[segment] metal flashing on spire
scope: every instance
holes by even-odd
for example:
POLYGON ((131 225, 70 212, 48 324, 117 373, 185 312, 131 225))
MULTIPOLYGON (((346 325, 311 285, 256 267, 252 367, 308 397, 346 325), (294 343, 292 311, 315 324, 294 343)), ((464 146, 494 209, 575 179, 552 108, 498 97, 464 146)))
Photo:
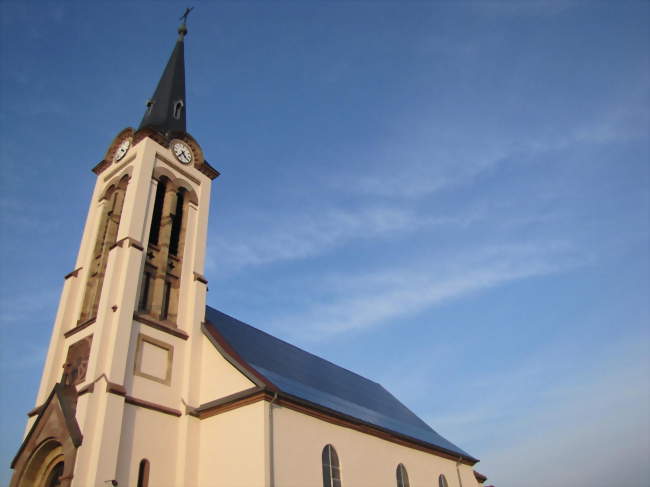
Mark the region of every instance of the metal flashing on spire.
POLYGON ((193 8, 188 8, 180 19, 182 22, 178 30, 179 36, 173 51, 158 84, 153 96, 147 103, 147 109, 138 129, 151 128, 167 136, 182 134, 186 132, 186 107, 184 53, 184 38, 188 31, 186 25, 187 17, 193 8))

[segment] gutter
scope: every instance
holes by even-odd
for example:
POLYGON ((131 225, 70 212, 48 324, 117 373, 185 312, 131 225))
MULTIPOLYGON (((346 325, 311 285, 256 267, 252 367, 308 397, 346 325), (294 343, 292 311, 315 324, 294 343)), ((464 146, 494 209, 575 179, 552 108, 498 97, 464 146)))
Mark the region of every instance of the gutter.
POLYGON ((275 482, 274 475, 275 477, 274 460, 274 431, 273 410, 274 404, 278 397, 278 393, 276 391, 273 397, 269 404, 269 411, 268 415, 269 427, 269 487, 275 487, 275 482))

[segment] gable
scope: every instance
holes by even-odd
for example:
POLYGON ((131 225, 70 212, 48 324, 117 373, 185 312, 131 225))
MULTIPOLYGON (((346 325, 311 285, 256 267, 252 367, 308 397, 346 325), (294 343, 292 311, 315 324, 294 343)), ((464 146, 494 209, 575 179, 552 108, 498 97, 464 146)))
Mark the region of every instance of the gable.
POLYGON ((201 362, 202 360, 201 374, 201 383, 199 401, 202 404, 235 394, 253 388, 256 384, 248 378, 229 361, 224 356, 223 351, 219 349, 217 344, 212 341, 209 336, 205 335, 202 337, 201 362))
POLYGON ((70 476, 73 470, 77 449, 81 444, 83 439, 75 416, 77 392, 74 386, 67 386, 57 383, 41 408, 35 421, 25 438, 11 464, 14 474, 10 486, 32 485, 48 469, 44 462, 61 461, 65 466, 64 474, 70 476))

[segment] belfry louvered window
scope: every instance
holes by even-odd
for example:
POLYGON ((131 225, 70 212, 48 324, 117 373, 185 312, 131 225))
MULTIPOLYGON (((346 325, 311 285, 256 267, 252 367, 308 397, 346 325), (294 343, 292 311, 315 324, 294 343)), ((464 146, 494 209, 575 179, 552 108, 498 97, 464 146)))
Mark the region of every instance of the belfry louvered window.
POLYGON ((177 193, 176 205, 172 221, 172 225, 169 249, 169 253, 175 256, 177 256, 179 252, 179 245, 181 233, 183 214, 185 189, 180 188, 177 193))
POLYGON ((163 207, 167 181, 166 178, 161 178, 157 186, 153 211, 151 228, 149 238, 149 242, 155 245, 158 244, 163 207))
POLYGON ((448 484, 446 478, 442 473, 439 477, 439 487, 448 487, 448 484))
POLYGON ((403 464, 400 463, 397 467, 396 472, 397 487, 410 487, 408 475, 407 471, 403 464))
POLYGON ((337 453, 333 446, 328 444, 324 448, 322 454, 323 483, 323 487, 341 487, 341 478, 339 461, 337 453))

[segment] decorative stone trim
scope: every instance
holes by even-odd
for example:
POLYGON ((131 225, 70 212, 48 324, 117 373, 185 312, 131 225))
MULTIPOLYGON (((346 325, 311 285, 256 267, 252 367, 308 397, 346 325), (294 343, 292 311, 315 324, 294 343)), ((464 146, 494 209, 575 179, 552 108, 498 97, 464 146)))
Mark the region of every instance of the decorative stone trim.
POLYGON ((73 343, 68 346, 67 354, 64 366, 64 372, 60 382, 66 385, 76 385, 85 383, 87 367, 93 340, 93 334, 89 334, 73 343))
POLYGON ((30 484, 43 485, 50 474, 54 465, 63 462, 65 466, 59 477, 62 486, 69 487, 74 470, 77 450, 84 439, 76 419, 77 392, 73 386, 67 386, 57 383, 53 388, 22 442, 10 465, 14 471, 10 484, 12 486, 30 484), (42 454, 46 455, 46 464, 39 462, 31 462, 35 455, 42 454), (41 470, 42 466, 46 466, 46 471, 41 470))
POLYGON ((213 167, 205 160, 204 160, 202 164, 197 164, 196 167, 198 170, 212 180, 213 180, 220 176, 220 172, 213 167))
POLYGON ((120 174, 120 179, 127 177, 127 184, 131 177, 130 173, 131 169, 126 167, 131 163, 133 159, 133 155, 129 155, 116 167, 110 172, 104 176, 103 181, 106 183, 112 180, 117 180, 116 175, 120 174))
POLYGON ((143 315, 136 312, 133 316, 133 319, 138 322, 172 335, 178 338, 185 340, 189 339, 189 335, 183 331, 165 322, 152 318, 152 317, 143 315))
POLYGON ((99 175, 106 169, 110 166, 110 162, 104 159, 103 159, 92 168, 92 172, 96 174, 97 175, 99 175))
POLYGON ((41 404, 41 405, 34 408, 27 413, 28 418, 29 417, 32 417, 38 415, 43 410, 44 406, 44 404, 41 404))
POLYGON ((114 161, 116 151, 123 140, 128 139, 133 139, 133 135, 134 131, 132 127, 127 127, 122 130, 115 136, 108 149, 104 157, 104 160, 109 162, 114 161))
POLYGON ((106 392, 109 393, 115 394, 121 396, 126 396, 126 392, 127 392, 125 387, 119 384, 114 383, 107 380, 106 379, 107 384, 106 385, 106 392))
POLYGON ((79 396, 81 396, 85 394, 94 392, 94 388, 95 382, 92 382, 88 384, 80 389, 79 388, 78 395, 79 396))
POLYGON ((135 132, 133 136, 133 145, 136 145, 145 138, 149 137, 160 145, 162 146, 166 146, 167 140, 163 135, 154 130, 150 128, 145 128, 135 132))
POLYGON ((78 324, 73 328, 64 333, 64 338, 68 338, 73 335, 93 324, 96 320, 96 316, 78 324))
POLYGON ((200 180, 190 173, 179 166, 178 164, 170 162, 163 154, 157 153, 156 155, 156 159, 162 162, 170 167, 175 171, 179 173, 187 178, 191 181, 200 186, 200 180))
POLYGON ((78 390, 77 395, 80 396, 84 395, 88 393, 93 393, 95 389, 95 385, 99 380, 104 379, 106 382, 106 392, 107 392, 123 396, 126 394, 126 389, 122 386, 116 383, 109 381, 106 375, 103 373, 94 380, 88 384, 84 386, 78 390))
POLYGON ((123 247, 126 242, 128 248, 133 247, 140 251, 144 251, 143 245, 138 241, 130 237, 124 237, 118 241, 110 247, 109 251, 116 247, 123 247))
POLYGON ((194 272, 193 274, 194 276, 194 280, 197 281, 198 281, 206 285, 208 284, 208 280, 202 275, 198 273, 194 272))
POLYGON ((178 417, 182 416, 182 412, 179 410, 155 403, 136 398, 132 396, 126 395, 125 398, 125 403, 131 404, 137 406, 166 414, 178 417))
POLYGON ((190 408, 189 405, 187 414, 203 419, 233 409, 261 400, 263 394, 271 394, 258 387, 253 387, 204 404, 196 408, 190 408))
POLYGON ((173 358, 173 347, 172 345, 143 334, 139 334, 137 338, 136 352, 136 356, 134 364, 134 375, 140 376, 144 378, 158 382, 164 385, 171 385, 173 358), (160 377, 147 373, 142 370, 142 362, 145 343, 163 350, 167 352, 166 364, 165 368, 164 377, 160 377))
POLYGON ((83 267, 80 267, 70 272, 64 276, 64 280, 66 280, 72 277, 77 277, 79 272, 83 267))
MULTIPOLYGON (((127 394, 124 386, 108 381, 108 380, 105 374, 101 374, 96 380, 79 390, 78 396, 88 393, 92 393, 94 390, 94 386, 102 377, 106 382, 106 392, 121 396, 125 398, 125 403, 131 404, 178 417, 182 416, 182 412, 178 410, 159 404, 136 398, 127 394)), ((28 413, 28 415, 36 415, 43 409, 44 405, 42 405, 28 413)))

